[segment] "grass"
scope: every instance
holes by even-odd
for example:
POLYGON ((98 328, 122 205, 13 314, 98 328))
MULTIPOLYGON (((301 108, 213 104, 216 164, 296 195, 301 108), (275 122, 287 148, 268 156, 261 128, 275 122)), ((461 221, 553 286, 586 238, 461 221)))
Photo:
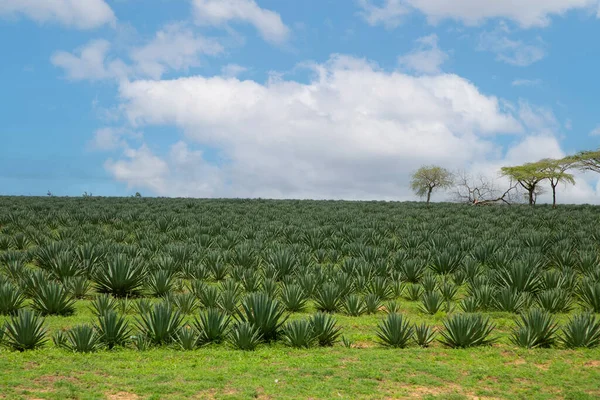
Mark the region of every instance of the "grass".
MULTIPOLYGON (((211 346, 190 352, 164 347, 142 352, 131 349, 120 349, 84 355, 71 353, 48 344, 44 349, 22 353, 0 350, 0 376, 1 398, 16 399, 105 399, 264 398, 400 398, 404 397, 458 399, 466 398, 589 399, 600 397, 600 349, 572 351, 558 349, 540 350, 524 350, 509 344, 508 335, 513 325, 514 315, 506 313, 487 313, 497 325, 496 334, 501 338, 495 346, 462 350, 448 349, 436 342, 426 350, 415 346, 400 350, 385 349, 377 345, 374 328, 384 315, 380 314, 351 317, 335 314, 344 335, 354 342, 354 348, 346 348, 339 344, 331 348, 291 349, 281 344, 262 345, 254 352, 234 351, 227 344, 211 346)), ((46 321, 50 332, 93 320, 88 301, 77 301, 77 314, 67 317, 48 317, 46 321)), ((431 316, 417 312, 418 302, 400 301, 402 311, 413 322, 425 322, 440 329, 445 316, 443 312, 431 316)), ((291 319, 304 317, 314 310, 309 309, 308 313, 291 315, 291 319)), ((560 315, 561 323, 566 321, 568 315, 560 315)))

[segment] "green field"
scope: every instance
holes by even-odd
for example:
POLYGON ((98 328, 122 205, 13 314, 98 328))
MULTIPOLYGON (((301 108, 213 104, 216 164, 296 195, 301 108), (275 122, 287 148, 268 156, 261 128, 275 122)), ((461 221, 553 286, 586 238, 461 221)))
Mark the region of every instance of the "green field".
POLYGON ((32 198, 0 197, 0 302, 2 333, 0 352, 0 398, 109 398, 113 399, 206 398, 546 398, 600 398, 600 258, 600 208, 591 206, 534 207, 520 206, 475 207, 462 205, 377 202, 78 198, 32 198), (10 333, 27 314, 42 321, 43 346, 18 352, 21 339, 10 333), (492 331, 478 338, 451 340, 451 321, 464 316, 472 329, 479 322, 492 331), (100 326, 111 315, 125 325, 122 341, 111 342, 100 326), (404 344, 382 336, 382 325, 401 316, 405 325, 391 331, 408 334, 404 344), (414 326, 434 331, 435 337, 427 347, 417 343, 414 326), (334 324, 329 343, 316 333, 319 318, 334 324), (250 340, 253 351, 238 349, 250 340), (204 323, 210 314, 221 322, 204 323), (580 338, 568 338, 567 332, 578 333, 580 338), (539 333, 545 320, 547 330, 539 333))

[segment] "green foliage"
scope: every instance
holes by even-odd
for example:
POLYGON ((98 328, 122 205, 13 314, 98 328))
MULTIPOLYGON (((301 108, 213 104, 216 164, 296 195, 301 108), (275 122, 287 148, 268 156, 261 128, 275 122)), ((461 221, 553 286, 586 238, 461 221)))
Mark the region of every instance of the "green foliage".
POLYGON ((318 312, 312 316, 310 320, 314 335, 319 346, 333 346, 341 334, 341 329, 337 325, 336 319, 332 316, 326 313, 318 312))
POLYGON ((529 348, 545 348, 550 347, 555 343, 558 326, 555 318, 549 312, 535 308, 523 314, 516 320, 516 326, 513 330, 511 337, 511 341, 518 346, 529 348))
POLYGON ((310 320, 304 319, 299 320, 294 320, 287 323, 283 328, 282 336, 285 343, 289 346, 296 348, 308 348, 312 346, 316 339, 314 334, 313 327, 310 320))
POLYGON ((23 305, 25 298, 23 294, 19 289, 19 288, 8 282, 0 283, 0 315, 12 315, 16 314, 23 305))
POLYGON ((582 306, 587 309, 595 313, 600 313, 600 282, 584 281, 580 286, 577 293, 578 298, 582 306))
POLYGON ((180 328, 177 333, 176 338, 176 342, 182 350, 194 350, 198 347, 199 341, 199 336, 197 330, 190 326, 186 325, 180 328))
POLYGON ((360 316, 366 312, 366 308, 362 298, 355 294, 351 294, 345 298, 343 302, 342 307, 347 315, 352 316, 360 316))
POLYGON ((60 315, 64 316, 71 315, 75 312, 75 300, 65 287, 61 284, 51 281, 42 284, 38 287, 32 299, 32 308, 42 315, 60 315))
POLYGON ((560 341, 568 348, 589 348, 598 347, 600 344, 600 323, 593 314, 585 313, 584 314, 574 315, 562 329, 562 334, 560 341))
POLYGON ((401 314, 393 313, 389 313, 386 317, 377 327, 376 332, 377 337, 382 345, 395 348, 406 348, 413 338, 414 332, 414 327, 401 314))
POLYGON ((57 339, 55 342, 59 342, 61 346, 71 351, 75 352, 88 353, 97 351, 100 348, 101 344, 99 336, 94 328, 90 325, 84 324, 86 325, 77 325, 67 331, 66 330, 65 338, 60 340, 57 339))
POLYGON ((496 325, 491 323, 489 318, 484 317, 479 314, 456 314, 443 322, 444 330, 440 332, 442 337, 440 340, 441 343, 452 348, 465 348, 479 346, 489 345, 495 342, 496 338, 490 336, 496 325))
POLYGON ((436 333, 434 329, 424 323, 419 324, 421 325, 414 325, 414 337, 415 341, 420 347, 427 348, 434 341, 436 337, 436 333))
POLYGON ((338 286, 332 283, 325 283, 321 288, 316 290, 315 297, 315 304, 316 308, 320 311, 333 313, 338 311, 340 307, 342 292, 338 286))
POLYGON ((421 302, 422 302, 419 308, 421 312, 429 314, 435 314, 440 311, 444 303, 444 298, 440 293, 436 292, 427 292, 422 295, 421 302))
POLYGON ((288 312, 302 312, 306 307, 308 298, 305 293, 301 286, 294 284, 286 285, 283 286, 280 294, 280 298, 283 305, 288 312))
POLYGON ((261 343, 262 339, 261 335, 259 331, 256 327, 251 324, 247 322, 235 323, 229 335, 229 343, 235 348, 239 350, 251 351, 255 350, 257 346, 261 343))
POLYGON ((447 188, 451 186, 453 182, 452 174, 447 170, 441 167, 435 166, 423 166, 414 173, 410 185, 412 190, 420 197, 427 196, 427 204, 429 202, 432 191, 437 188, 447 188))
POLYGON ((155 345, 160 345, 172 343, 175 338, 177 333, 183 322, 183 317, 176 309, 175 311, 169 302, 162 302, 154 305, 150 312, 143 314, 135 318, 136 328, 155 345))
POLYGON ((199 318, 195 318, 194 325, 199 334, 198 342, 202 345, 212 343, 221 343, 227 337, 229 326, 232 318, 218 309, 214 308, 210 308, 200 314, 199 318))
POLYGON ((5 336, 4 343, 9 347, 18 351, 32 350, 43 346, 47 341, 46 335, 48 330, 44 327, 45 320, 37 314, 28 309, 21 309, 16 316, 12 316, 5 326, 5 336))
POLYGON ((247 295, 242 301, 239 309, 237 313, 237 318, 239 322, 247 322, 257 329, 261 337, 264 341, 269 342, 277 339, 280 333, 281 326, 284 324, 287 317, 284 317, 284 307, 277 300, 272 298, 265 293, 255 292, 247 295))
POLYGON ((93 279, 96 285, 96 290, 100 293, 109 293, 116 297, 130 297, 140 295, 142 291, 142 287, 145 281, 147 273, 145 268, 141 261, 133 259, 129 259, 123 254, 119 254, 109 259, 106 263, 99 266, 94 275, 93 279))
POLYGON ((116 311, 109 309, 98 315, 98 320, 95 328, 99 336, 98 340, 110 350, 116 346, 125 346, 129 341, 131 334, 131 330, 129 327, 128 321, 123 316, 119 316, 116 311))

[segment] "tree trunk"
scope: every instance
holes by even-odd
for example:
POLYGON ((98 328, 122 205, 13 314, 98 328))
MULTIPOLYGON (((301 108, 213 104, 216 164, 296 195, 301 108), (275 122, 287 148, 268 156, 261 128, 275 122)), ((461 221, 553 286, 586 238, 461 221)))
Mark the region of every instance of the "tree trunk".
POLYGON ((432 191, 433 189, 431 186, 428 190, 427 199, 427 205, 429 205, 432 191))
POLYGON ((553 198, 553 208, 554 210, 557 206, 556 205, 556 185, 550 185, 552 186, 553 198))
POLYGON ((532 206, 534 205, 534 192, 535 188, 532 188, 528 190, 529 198, 529 205, 532 206))

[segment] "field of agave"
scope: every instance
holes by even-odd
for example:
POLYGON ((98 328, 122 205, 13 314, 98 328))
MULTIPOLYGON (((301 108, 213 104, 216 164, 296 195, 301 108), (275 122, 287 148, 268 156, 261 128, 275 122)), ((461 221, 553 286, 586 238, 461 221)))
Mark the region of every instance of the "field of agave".
POLYGON ((556 211, 544 206, 473 207, 464 205, 375 202, 80 198, 0 198, 0 342, 4 348, 22 351, 52 345, 79 353, 118 348, 145 349, 161 345, 190 351, 207 345, 244 350, 280 343, 293 347, 358 346, 339 319, 378 317, 369 329, 372 345, 402 348, 407 346, 464 348, 499 343, 504 346, 573 348, 600 346, 600 322, 594 314, 600 313, 600 208, 589 206, 564 206, 556 211), (78 313, 83 308, 90 311, 90 322, 51 330, 48 323, 78 313), (512 322, 499 328, 494 320, 499 316, 512 322))

